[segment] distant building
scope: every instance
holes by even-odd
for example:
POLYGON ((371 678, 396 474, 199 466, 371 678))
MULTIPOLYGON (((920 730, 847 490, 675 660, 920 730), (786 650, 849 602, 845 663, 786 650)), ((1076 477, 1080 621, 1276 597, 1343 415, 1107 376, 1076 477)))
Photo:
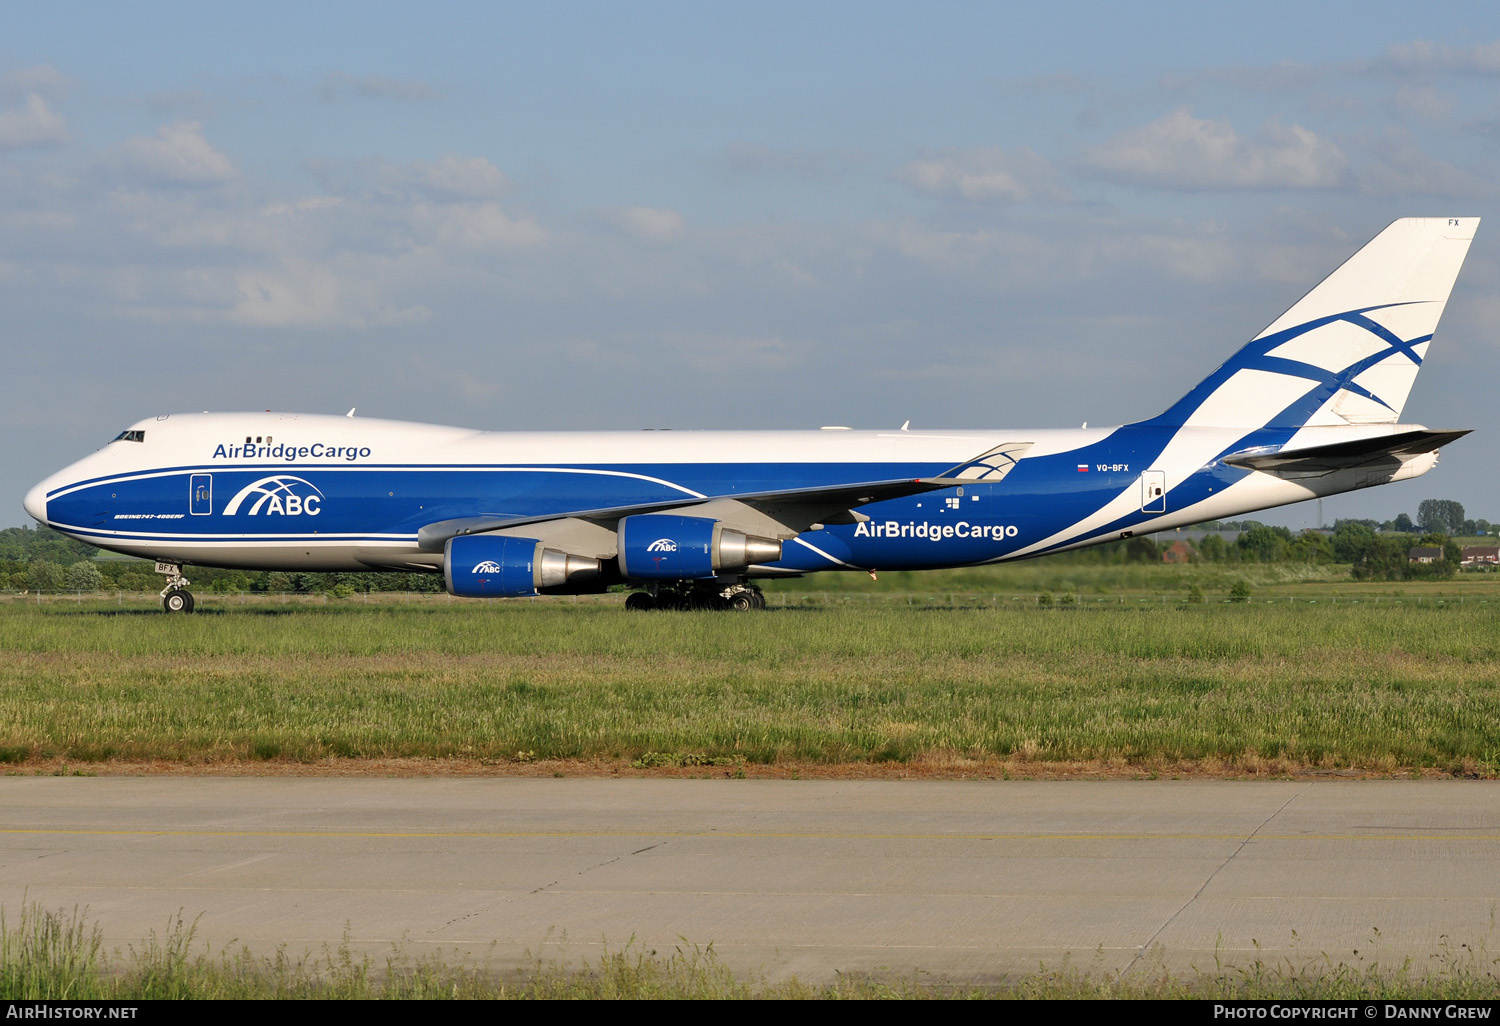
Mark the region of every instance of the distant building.
POLYGON ((1209 535, 1216 535, 1224 540, 1228 544, 1232 545, 1236 542, 1241 532, 1237 530, 1216 530, 1197 528, 1179 528, 1171 534, 1184 537, 1191 541, 1196 542, 1209 535))
POLYGON ((1409 563, 1433 563, 1443 558, 1444 552, 1441 547, 1420 546, 1409 549, 1409 563))
POLYGON ((1162 550, 1161 558, 1164 563, 1189 563, 1195 555, 1194 547, 1187 541, 1179 540, 1162 550))
POLYGON ((1500 546, 1465 546, 1462 551, 1461 566, 1467 568, 1493 568, 1500 564, 1500 546))

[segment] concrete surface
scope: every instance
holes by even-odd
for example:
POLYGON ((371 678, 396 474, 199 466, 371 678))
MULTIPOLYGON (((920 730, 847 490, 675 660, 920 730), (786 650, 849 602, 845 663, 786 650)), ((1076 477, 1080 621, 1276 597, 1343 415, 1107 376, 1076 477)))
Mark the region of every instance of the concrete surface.
POLYGON ((315 953, 347 936, 354 949, 382 958, 398 943, 413 957, 439 951, 506 969, 540 959, 578 962, 627 945, 667 953, 681 943, 708 945, 739 972, 817 981, 848 970, 982 982, 1064 965, 1109 972, 1289 961, 1434 965, 1466 944, 1500 951, 1493 932, 1500 895, 1500 783, 1453 781, 1183 782, 955 782, 578 779, 42 778, 0 777, 0 905, 85 906, 114 948, 163 932, 179 910, 196 924, 199 942, 315 953))

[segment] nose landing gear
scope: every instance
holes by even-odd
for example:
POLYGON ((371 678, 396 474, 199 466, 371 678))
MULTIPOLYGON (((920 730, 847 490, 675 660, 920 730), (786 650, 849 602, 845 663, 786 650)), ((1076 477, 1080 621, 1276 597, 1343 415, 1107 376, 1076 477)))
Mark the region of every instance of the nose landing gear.
POLYGON ((163 597, 163 604, 165 611, 170 613, 179 612, 191 613, 194 609, 194 598, 191 592, 184 590, 168 591, 163 597))
POLYGON ((158 562, 155 566, 155 572, 167 576, 167 584, 160 594, 162 599, 164 610, 169 613, 192 613, 195 606, 193 594, 185 589, 191 583, 182 575, 180 565, 158 562))

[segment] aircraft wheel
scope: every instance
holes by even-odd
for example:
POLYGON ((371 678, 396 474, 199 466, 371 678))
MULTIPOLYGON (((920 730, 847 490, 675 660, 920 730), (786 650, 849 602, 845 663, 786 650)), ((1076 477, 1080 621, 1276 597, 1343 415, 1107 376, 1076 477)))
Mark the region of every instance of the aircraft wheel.
POLYGON ((754 608, 759 610, 763 610, 767 608, 767 603, 763 593, 759 589, 755 589, 751 593, 752 600, 754 608))
POLYGON ((745 591, 741 591, 734 594, 728 601, 731 609, 738 612, 747 611, 757 608, 753 593, 745 591))
POLYGON ((194 609, 194 598, 190 592, 183 590, 177 590, 168 593, 163 599, 163 605, 166 612, 171 613, 191 613, 194 609))
POLYGON ((685 596, 674 590, 666 589, 659 592, 656 598, 655 608, 671 611, 687 608, 687 602, 685 596))
POLYGON ((648 593, 642 592, 633 592, 626 598, 625 605, 626 610, 647 611, 656 607, 656 603, 648 593))

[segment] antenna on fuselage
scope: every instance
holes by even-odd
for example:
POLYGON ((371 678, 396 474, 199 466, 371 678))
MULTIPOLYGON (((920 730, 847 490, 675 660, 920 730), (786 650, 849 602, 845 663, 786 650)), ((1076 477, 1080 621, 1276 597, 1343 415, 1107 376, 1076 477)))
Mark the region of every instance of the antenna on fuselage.
POLYGON ((344 415, 348 418, 353 418, 357 407, 351 407, 351 409, 344 415))

